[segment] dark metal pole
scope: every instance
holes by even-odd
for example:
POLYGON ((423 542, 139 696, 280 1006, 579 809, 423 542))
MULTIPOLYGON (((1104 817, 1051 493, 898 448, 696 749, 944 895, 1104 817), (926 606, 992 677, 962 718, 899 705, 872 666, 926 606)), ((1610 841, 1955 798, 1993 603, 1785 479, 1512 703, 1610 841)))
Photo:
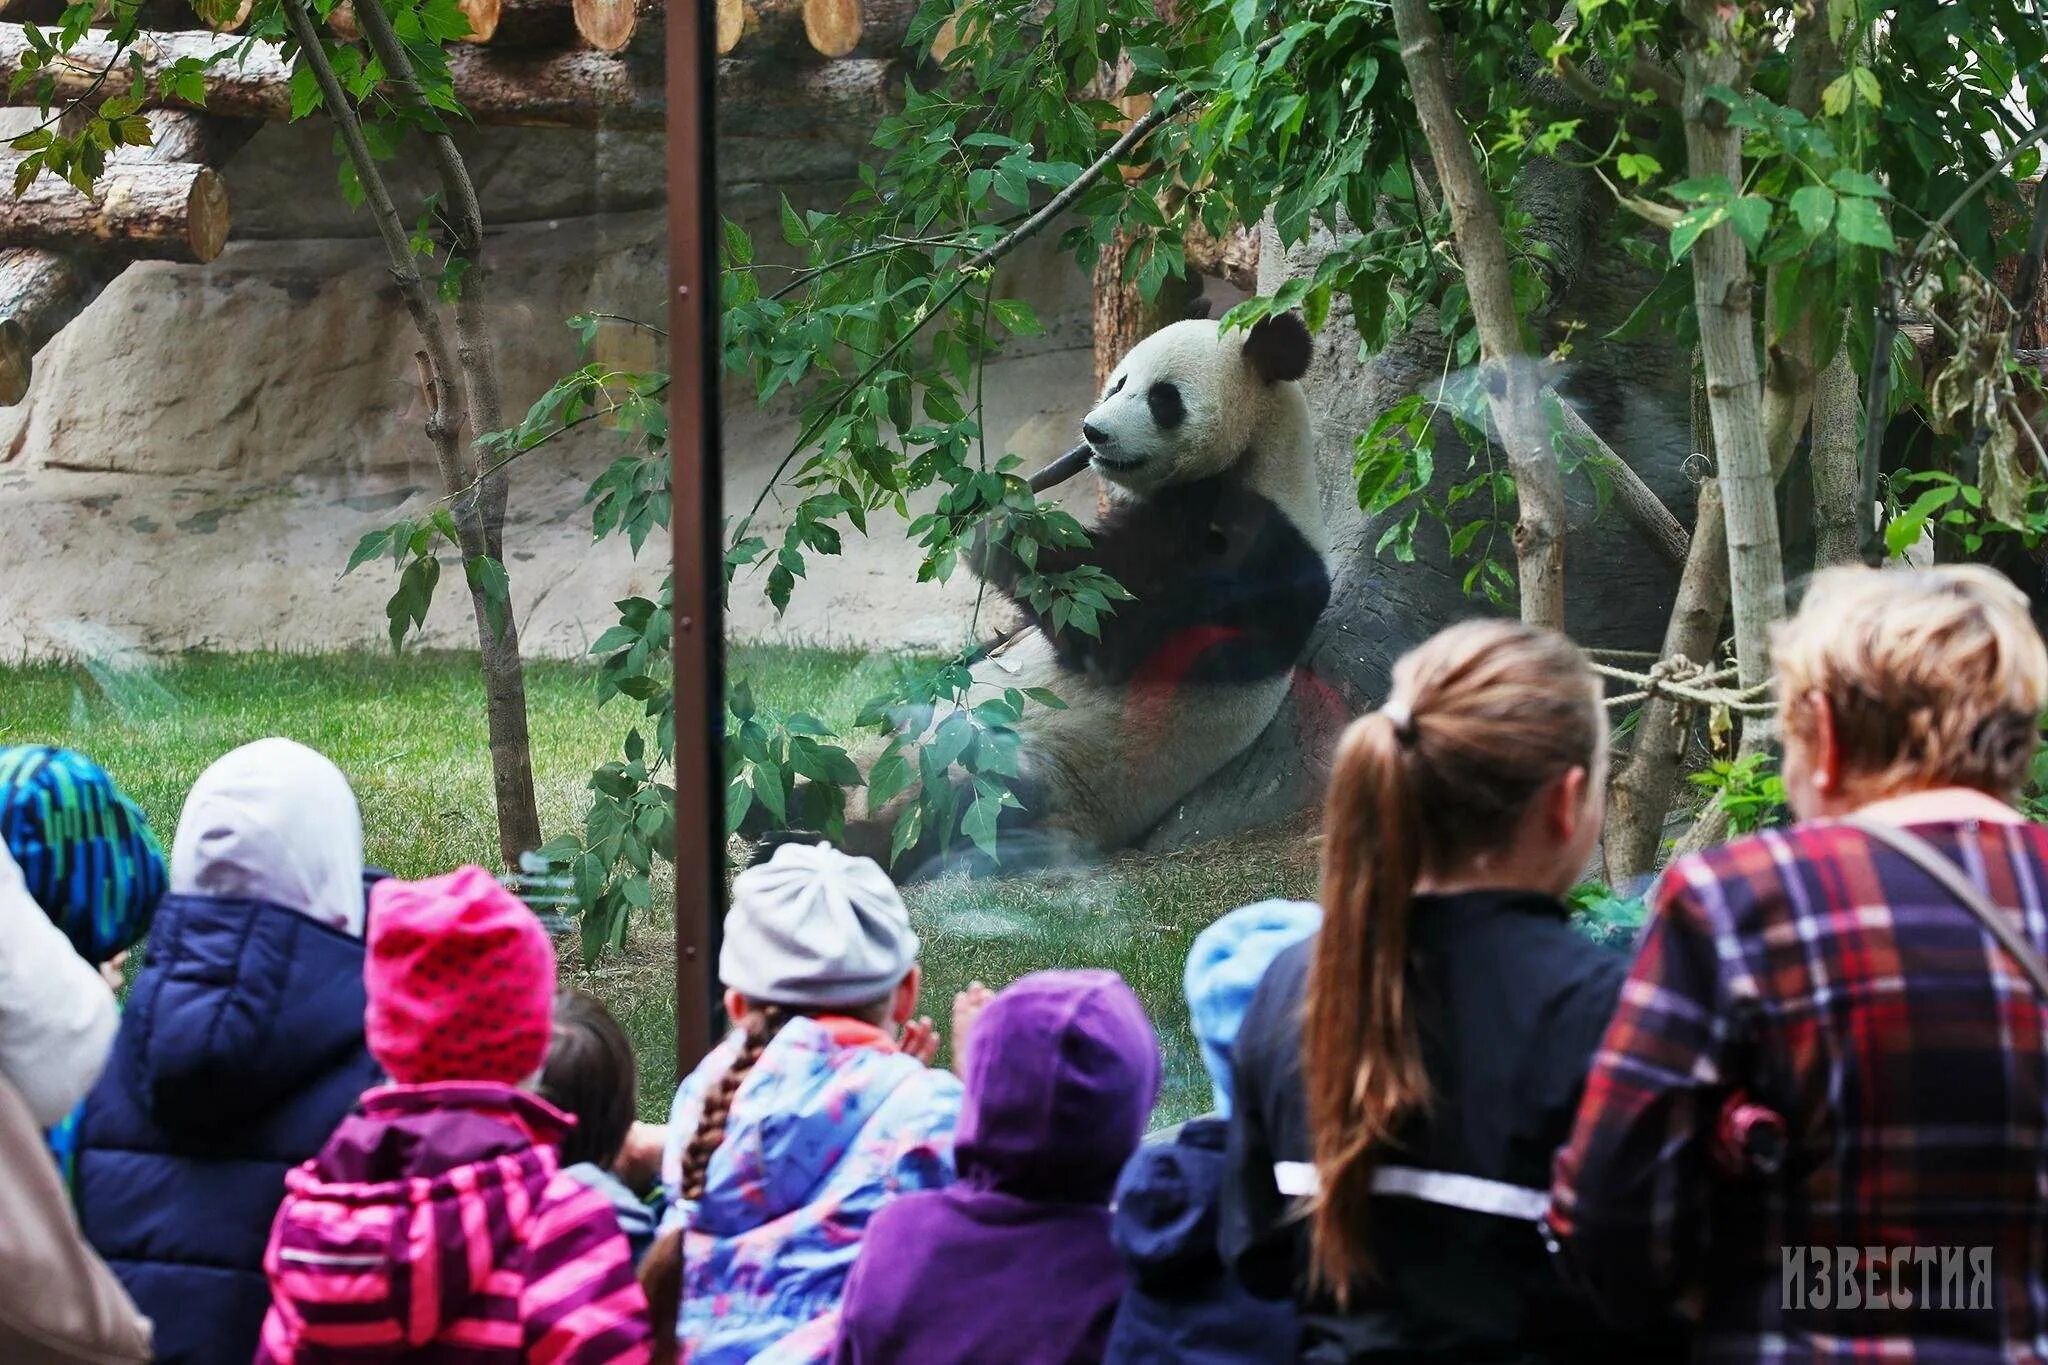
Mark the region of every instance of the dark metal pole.
POLYGON ((667 171, 672 492, 676 834, 676 1032, 678 1073, 686 1073, 711 1046, 717 1000, 716 964, 724 898, 722 805, 716 791, 722 752, 722 564, 717 539, 720 499, 717 213, 714 150, 713 5, 704 0, 667 5, 667 171))

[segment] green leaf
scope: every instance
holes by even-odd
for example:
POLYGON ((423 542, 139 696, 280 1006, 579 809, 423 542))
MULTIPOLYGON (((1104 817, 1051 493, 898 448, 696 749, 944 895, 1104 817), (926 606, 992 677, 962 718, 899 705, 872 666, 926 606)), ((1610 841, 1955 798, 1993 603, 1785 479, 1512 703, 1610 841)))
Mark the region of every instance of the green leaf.
POLYGON ((1663 171, 1661 165, 1654 157, 1645 153, 1623 152, 1617 159, 1617 170, 1622 177, 1644 185, 1663 171))
POLYGON ((1688 178, 1669 187, 1666 192, 1683 203, 1700 204, 1723 203, 1735 197, 1735 192, 1726 177, 1714 176, 1688 178))
POLYGON ((1754 195, 1744 195, 1732 202, 1729 208, 1729 220, 1748 249, 1753 252, 1759 250, 1768 232, 1772 215, 1772 205, 1767 199, 1754 195))
POLYGON ((727 786, 725 806, 726 831, 729 835, 739 830, 753 802, 752 790, 743 776, 734 780, 727 786))
POLYGON ((981 852, 992 858, 997 856, 997 827, 1001 807, 998 801, 978 796, 969 807, 962 820, 961 829, 981 852))
POLYGON ((1883 184, 1868 173, 1847 168, 1839 168, 1829 176, 1829 184, 1843 195, 1872 199, 1887 199, 1892 196, 1883 184))
POLYGON ((306 116, 322 104, 322 95, 316 74, 302 54, 293 68, 289 83, 290 101, 290 119, 295 121, 306 116))
POLYGON ((781 225, 784 238, 789 245, 800 248, 810 246, 811 236, 800 215, 795 211, 786 194, 781 197, 781 225))
POLYGON ((781 772, 755 766, 752 771, 751 778, 753 791, 768 814, 778 823, 786 821, 787 816, 785 791, 781 772))
POLYGON ((1957 495, 1957 485, 1949 484, 1926 491, 1886 526, 1885 537, 1888 554, 1897 557, 1918 541, 1927 523, 1935 513, 1948 505, 1957 495))
POLYGON ((923 830, 924 808, 922 804, 914 803, 905 808, 898 818, 891 836, 890 861, 892 867, 901 855, 918 841, 923 830))
POLYGON ((1836 228, 1841 239, 1849 244, 1889 251, 1896 249, 1896 242, 1879 205, 1874 200, 1863 198, 1843 198, 1839 204, 1836 228))
POLYGON ((1851 71, 1855 92, 1862 101, 1873 109, 1881 107, 1883 102, 1881 86, 1874 72, 1867 67, 1859 66, 1851 71))
POLYGON ((912 777, 912 768, 900 750, 891 749, 875 762, 867 777, 869 810, 877 810, 909 787, 912 777))
POLYGON ((1807 185, 1796 191, 1790 196, 1790 208, 1801 229, 1810 236, 1817 237, 1825 231, 1834 218, 1836 207, 1836 196, 1827 188, 1817 185, 1807 185))
POLYGON ((466 575, 472 591, 481 593, 484 598, 487 624, 494 639, 503 639, 511 623, 511 610, 508 573, 501 562, 489 556, 476 556, 465 561, 466 575))
POLYGON ((350 573, 363 564, 382 555, 388 547, 393 528, 387 527, 368 533, 362 537, 349 558, 343 573, 350 573))
POLYGON ((1674 263, 1683 259, 1700 236, 1725 220, 1729 213, 1729 206, 1725 201, 1704 203, 1684 214, 1672 228, 1670 236, 1670 248, 1674 263))
POLYGON ((1846 73, 1833 81, 1824 89, 1822 99, 1822 112, 1829 117, 1838 117, 1846 112, 1854 95, 1854 86, 1851 76, 1846 73))

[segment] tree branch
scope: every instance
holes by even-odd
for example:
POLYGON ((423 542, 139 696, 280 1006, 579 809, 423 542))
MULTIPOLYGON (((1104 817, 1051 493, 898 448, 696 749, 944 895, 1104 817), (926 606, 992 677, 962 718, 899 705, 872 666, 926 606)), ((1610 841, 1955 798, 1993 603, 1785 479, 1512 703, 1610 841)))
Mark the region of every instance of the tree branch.
POLYGON ((1607 445, 1574 408, 1552 389, 1545 389, 1545 395, 1556 400, 1565 434, 1585 446, 1590 460, 1613 481, 1616 503, 1626 518, 1667 561, 1679 567, 1687 562, 1691 538, 1681 523, 1623 458, 1607 445))
POLYGON ((1391 0, 1394 22, 1419 122, 1427 140, 1439 184, 1450 206, 1457 250, 1488 371, 1489 407, 1514 477, 1518 515, 1514 536, 1522 619, 1559 630, 1564 624, 1564 496, 1557 459, 1540 406, 1542 388, 1536 362, 1528 354, 1516 305, 1498 207, 1473 152, 1468 131, 1453 102, 1442 47, 1442 32, 1426 0, 1391 0))
MULTIPOLYGON (((356 22, 401 103, 415 108, 433 121, 427 137, 442 188, 442 206, 453 229, 455 248, 468 263, 454 301, 457 349, 474 455, 472 467, 481 474, 487 462, 476 440, 502 428, 502 388, 495 345, 488 324, 486 297, 488 273, 483 254, 484 236, 480 205, 467 167, 452 138, 428 105, 415 68, 381 0, 365 0, 355 8, 356 22)), ((481 477, 481 508, 487 551, 491 557, 503 563, 502 535, 509 495, 509 476, 501 474, 481 477)))

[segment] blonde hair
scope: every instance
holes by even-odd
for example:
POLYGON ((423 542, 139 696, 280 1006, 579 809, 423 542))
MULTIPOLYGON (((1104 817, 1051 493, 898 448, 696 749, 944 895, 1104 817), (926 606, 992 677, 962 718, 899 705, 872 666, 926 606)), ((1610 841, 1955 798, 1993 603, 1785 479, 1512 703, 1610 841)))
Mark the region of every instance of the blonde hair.
POLYGON ((1510 621, 1473 621, 1442 631, 1397 661, 1386 706, 1352 723, 1340 742, 1325 803, 1322 898, 1325 915, 1309 978, 1303 1039, 1305 1083, 1320 1192, 1311 1212, 1312 1273, 1342 1304, 1372 1269, 1365 1233, 1373 1169, 1401 1119, 1428 1103, 1429 1088, 1409 1008, 1406 965, 1410 906, 1419 875, 1455 872, 1488 848, 1504 845, 1533 798, 1573 767, 1597 768, 1606 736, 1598 685, 1580 651, 1560 635, 1510 621))
POLYGON ((1816 726, 1812 707, 1799 704, 1812 693, 1826 699, 1845 778, 1865 800, 1936 786, 1962 786, 2009 798, 2021 786, 2038 743, 2041 713, 2048 700, 2048 652, 2031 620, 2027 598, 2007 578, 1983 566, 1950 565, 1923 569, 1843 567, 1826 570, 1812 580, 1797 615, 1778 625, 1773 646, 1785 731, 1794 740, 1811 741, 1816 726))

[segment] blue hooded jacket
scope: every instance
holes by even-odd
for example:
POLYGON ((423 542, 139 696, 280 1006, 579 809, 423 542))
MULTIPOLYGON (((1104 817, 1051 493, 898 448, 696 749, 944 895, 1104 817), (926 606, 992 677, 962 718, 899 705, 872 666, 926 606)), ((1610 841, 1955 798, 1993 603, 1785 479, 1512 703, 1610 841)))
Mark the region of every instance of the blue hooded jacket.
POLYGON ((314 1155, 362 1094, 381 1079, 364 1043, 363 943, 291 910, 258 901, 173 895, 159 905, 144 967, 135 982, 107 1070, 83 1105, 73 1185, 84 1232, 155 1325, 160 1362, 234 1362, 252 1359, 270 1294, 261 1259, 289 1169, 314 1155))

